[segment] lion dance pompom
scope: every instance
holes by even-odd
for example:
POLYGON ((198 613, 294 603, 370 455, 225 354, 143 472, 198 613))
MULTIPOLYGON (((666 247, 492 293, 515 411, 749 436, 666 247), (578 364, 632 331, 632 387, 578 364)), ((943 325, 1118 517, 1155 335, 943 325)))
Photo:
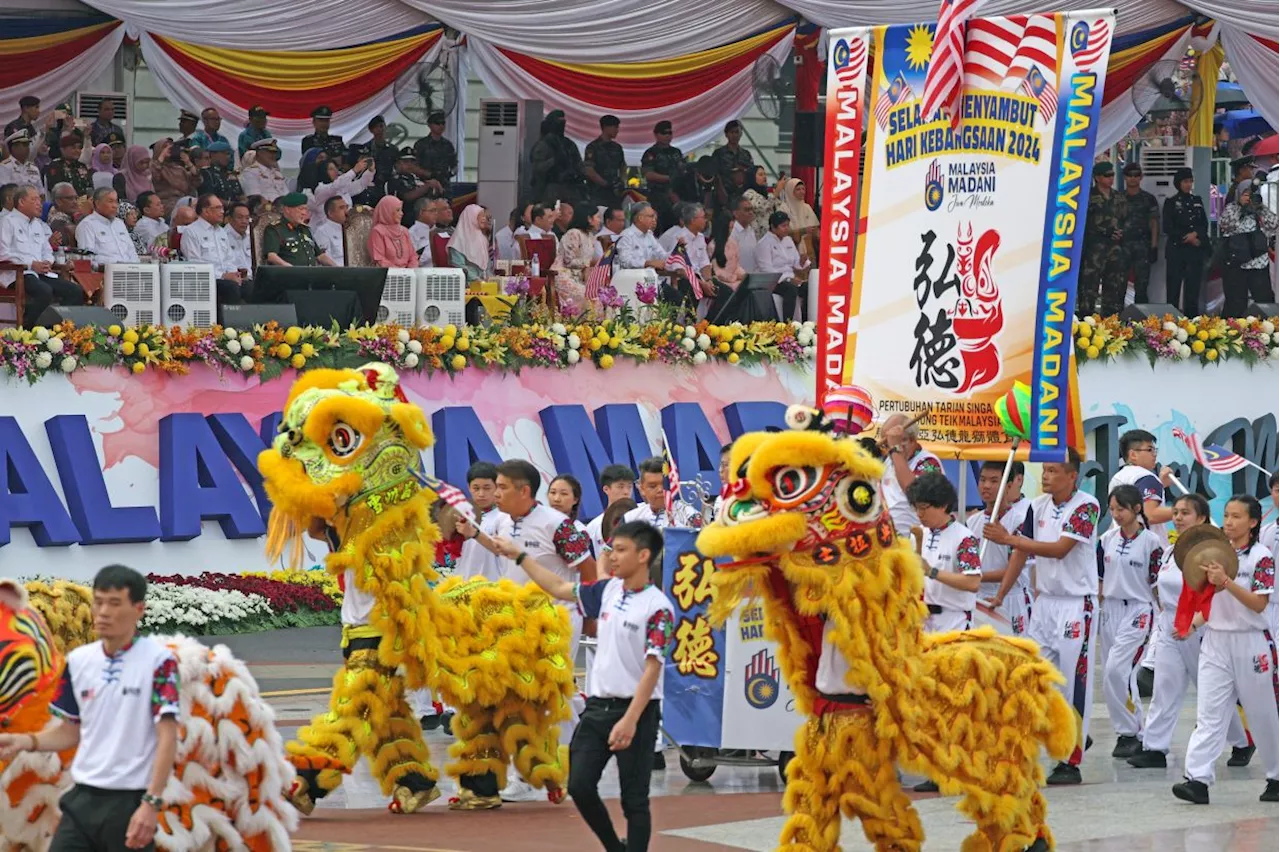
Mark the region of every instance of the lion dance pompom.
POLYGON ((368 364, 358 370, 310 370, 291 388, 277 438, 258 458, 265 489, 273 504, 268 533, 268 556, 301 559, 303 534, 320 521, 335 530, 342 546, 327 558, 326 569, 368 604, 363 623, 343 623, 343 665, 334 678, 329 710, 312 721, 287 748, 298 774, 291 801, 306 814, 365 756, 396 814, 418 811, 439 796, 436 771, 404 690, 428 688, 456 710, 451 764, 444 769, 459 780, 460 794, 450 806, 466 810, 496 807, 510 761, 531 784, 545 788, 552 801, 563 801, 568 753, 559 744, 559 723, 568 719, 573 683, 569 616, 536 587, 456 578, 441 582, 432 565, 439 534, 428 514, 440 485, 422 474, 420 453, 434 440, 422 409, 407 402, 395 371, 385 364, 368 364))
MULTIPOLYGON (((174 772, 162 796, 170 805, 159 816, 155 844, 166 852, 204 852, 208 850, 253 850, 257 852, 283 852, 291 848, 289 833, 296 828, 298 815, 285 797, 295 777, 292 765, 286 760, 271 708, 263 701, 247 668, 222 645, 211 649, 183 636, 155 637, 173 651, 179 666, 182 721, 174 772)), ((65 653, 92 640, 89 589, 62 581, 29 583, 25 588, 14 580, 0 580, 0 729, 7 733, 36 733, 50 722, 49 704, 55 699, 65 664, 65 653)), ((59 820, 58 799, 71 782, 67 771, 75 752, 23 754, 7 765, 0 762, 0 852, 41 852, 47 848, 59 820)))
POLYGON ((724 501, 716 521, 699 534, 698 547, 708 557, 732 557, 714 576, 711 617, 721 623, 745 597, 763 596, 767 636, 779 644, 781 668, 807 720, 798 733, 783 804, 788 814, 778 849, 830 852, 839 848, 841 816, 858 819, 875 849, 917 852, 924 840, 921 822, 897 777, 896 767, 931 778, 944 794, 961 796, 958 807, 977 824, 961 848, 966 852, 1015 852, 1053 849, 1041 784, 1040 750, 1064 759, 1076 744, 1076 720, 1057 687, 1063 678, 1030 641, 996 635, 991 628, 940 634, 924 634, 923 571, 918 555, 895 532, 878 489, 884 469, 854 441, 832 437, 820 412, 794 407, 786 415, 791 431, 746 434, 733 445, 724 501))

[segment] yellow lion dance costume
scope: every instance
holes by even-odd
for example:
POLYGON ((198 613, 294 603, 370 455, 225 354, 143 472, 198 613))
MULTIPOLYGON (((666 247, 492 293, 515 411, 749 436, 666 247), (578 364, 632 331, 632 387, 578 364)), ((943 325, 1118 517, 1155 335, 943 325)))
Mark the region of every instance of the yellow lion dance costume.
POLYGON ((345 582, 343 645, 345 664, 335 677, 328 712, 316 717, 287 748, 298 774, 291 801, 306 814, 365 756, 394 813, 416 812, 440 795, 421 730, 404 697, 405 689, 429 688, 456 710, 452 762, 444 770, 459 780, 460 794, 449 806, 462 810, 497 808, 510 760, 528 782, 546 789, 552 802, 563 801, 568 751, 559 746, 559 722, 569 719, 574 667, 569 657, 570 624, 566 612, 535 587, 456 578, 440 583, 432 564, 439 533, 428 516, 440 485, 421 474, 420 452, 434 440, 421 409, 406 402, 393 369, 380 363, 353 370, 313 370, 298 378, 288 397, 279 435, 258 460, 272 504, 267 549, 273 560, 289 549, 294 562, 302 557, 301 537, 319 518, 336 531, 341 546, 327 558, 327 569, 345 582), (362 600, 368 609, 364 619, 348 618, 362 600))
POLYGON ((734 558, 716 573, 711 617, 720 624, 744 598, 764 597, 767 636, 779 644, 781 668, 807 721, 798 733, 783 805, 788 815, 778 849, 829 852, 840 849, 841 816, 860 819, 867 838, 880 851, 916 852, 923 845, 923 827, 897 777, 896 767, 931 778, 945 794, 962 796, 958 807, 978 825, 962 846, 964 852, 1008 852, 1052 849, 1038 755, 1042 746, 1053 756, 1065 758, 1075 745, 1076 723, 1071 709, 1056 687, 1062 677, 1030 641, 996 635, 991 628, 934 635, 924 633, 923 572, 918 556, 895 532, 877 489, 884 469, 853 440, 832 438, 817 412, 793 406, 786 418, 796 431, 745 434, 733 446, 725 500, 717 520, 700 534, 697 547, 707 556, 734 558), (819 667, 835 660, 847 688, 840 694, 821 694, 815 685, 819 667))
MULTIPOLYGON (((169 805, 159 816, 155 844, 163 852, 287 852, 298 817, 285 798, 295 773, 283 756, 283 743, 274 725, 274 712, 261 698, 247 669, 223 645, 210 649, 186 637, 160 637, 178 658, 182 720, 174 771, 162 796, 169 805)), ((35 733, 51 722, 49 706, 56 696, 65 663, 65 653, 92 640, 91 592, 87 588, 60 581, 52 585, 34 581, 25 588, 15 581, 0 579, 0 729, 7 733, 35 733)), ((68 786, 73 750, 65 753, 23 753, 8 765, 0 761, 0 852, 42 852, 47 849, 60 817, 58 799, 68 786)))

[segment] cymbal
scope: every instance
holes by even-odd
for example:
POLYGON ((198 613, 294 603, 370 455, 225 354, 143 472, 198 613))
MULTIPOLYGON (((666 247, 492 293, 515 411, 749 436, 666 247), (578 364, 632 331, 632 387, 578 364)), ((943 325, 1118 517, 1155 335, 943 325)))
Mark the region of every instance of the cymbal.
POLYGON ((1214 562, 1221 564, 1230 578, 1234 579, 1239 569, 1239 560, 1235 549, 1221 529, 1206 523, 1194 526, 1178 535, 1174 548, 1174 559, 1184 575, 1184 582, 1194 591, 1201 591, 1207 583, 1204 564, 1214 562))

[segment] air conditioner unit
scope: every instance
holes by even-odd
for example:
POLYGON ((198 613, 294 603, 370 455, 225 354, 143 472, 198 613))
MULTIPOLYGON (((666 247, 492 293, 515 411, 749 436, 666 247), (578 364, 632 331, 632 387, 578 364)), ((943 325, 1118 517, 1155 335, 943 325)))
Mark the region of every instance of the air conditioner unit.
POLYGON ((482 99, 480 103, 478 174, 478 201, 502 218, 529 194, 529 171, 526 166, 528 154, 538 137, 543 116, 543 102, 534 100, 482 99))
MULTIPOLYGON (((1141 149, 1139 162, 1143 170, 1142 188, 1155 196, 1158 202, 1163 203, 1164 199, 1175 195, 1177 191, 1173 184, 1173 176, 1179 168, 1193 168, 1193 149, 1189 147, 1159 147, 1145 146, 1141 149)), ((1123 185, 1117 177, 1117 186, 1123 185)))
POLYGON ((160 268, 158 264, 107 264, 105 268, 104 305, 117 319, 121 325, 128 327, 139 327, 161 323, 160 268))
POLYGON ((213 266, 208 264, 167 263, 160 267, 161 281, 161 303, 165 325, 203 329, 212 328, 217 318, 216 289, 216 278, 213 266))
POLYGON ((394 324, 409 328, 416 327, 421 288, 419 280, 419 269, 388 269, 377 316, 377 324, 394 324))
POLYGON ((461 326, 465 324, 466 290, 465 274, 461 269, 439 268, 424 268, 418 270, 419 281, 418 324, 441 327, 451 324, 461 326))
POLYGON ((76 94, 75 109, 75 115, 78 119, 88 122, 94 122, 98 117, 101 103, 105 100, 113 101, 114 106, 114 115, 111 121, 128 131, 132 117, 129 113, 129 99, 126 93, 119 92, 97 93, 80 92, 76 94))

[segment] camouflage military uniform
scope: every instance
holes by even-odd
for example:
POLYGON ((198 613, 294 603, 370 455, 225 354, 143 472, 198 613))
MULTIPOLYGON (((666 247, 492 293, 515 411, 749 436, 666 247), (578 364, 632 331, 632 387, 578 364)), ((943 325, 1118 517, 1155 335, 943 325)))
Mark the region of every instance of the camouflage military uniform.
POLYGON ((660 233, 675 224, 673 209, 677 181, 686 164, 682 152, 676 146, 655 144, 647 149, 642 155, 641 166, 641 175, 653 172, 670 177, 671 182, 666 184, 652 184, 647 187, 647 198, 659 216, 658 229, 660 233))
POLYGON ((1126 277, 1132 270, 1136 303, 1149 303, 1148 288, 1152 258, 1152 223, 1159 220, 1158 204, 1154 195, 1140 188, 1136 194, 1123 193, 1125 202, 1124 235, 1122 245, 1124 257, 1122 274, 1126 277))
POLYGON ((323 134, 314 133, 302 138, 301 149, 304 153, 311 148, 317 148, 323 151, 331 161, 339 164, 340 170, 344 163, 347 153, 347 146, 342 137, 337 135, 327 133, 323 134))
POLYGON ((211 193, 217 196, 225 203, 244 199, 244 193, 236 173, 227 167, 212 165, 201 170, 202 179, 199 189, 201 195, 211 193))
POLYGON ((94 187, 90 170, 87 165, 79 161, 71 161, 64 159, 56 159, 48 167, 46 173, 46 182, 51 194, 54 186, 59 183, 64 182, 71 184, 75 188, 77 196, 86 197, 92 195, 94 187))
POLYGON ((1099 311, 1104 316, 1118 313, 1123 306, 1126 287, 1125 256, 1121 237, 1116 234, 1123 231, 1127 210, 1125 194, 1116 190, 1105 196, 1096 187, 1090 192, 1082 266, 1079 277, 1077 312, 1080 316, 1087 316, 1099 311))
POLYGON ((602 186, 589 180, 589 196, 593 203, 600 206, 619 206, 623 190, 623 171, 626 167, 624 150, 620 144, 615 141, 598 137, 586 145, 583 164, 585 168, 590 167, 609 184, 602 186))
POLYGON ((756 166, 750 153, 747 149, 740 146, 735 150, 731 148, 727 144, 714 149, 712 156, 715 162, 717 174, 723 187, 733 187, 732 171, 736 168, 742 168, 747 175, 751 174, 756 166))
POLYGON ((429 173, 430 177, 440 183, 443 197, 448 197, 452 181, 457 169, 457 154, 454 145, 445 137, 435 138, 429 135, 418 140, 413 147, 419 165, 429 173))

